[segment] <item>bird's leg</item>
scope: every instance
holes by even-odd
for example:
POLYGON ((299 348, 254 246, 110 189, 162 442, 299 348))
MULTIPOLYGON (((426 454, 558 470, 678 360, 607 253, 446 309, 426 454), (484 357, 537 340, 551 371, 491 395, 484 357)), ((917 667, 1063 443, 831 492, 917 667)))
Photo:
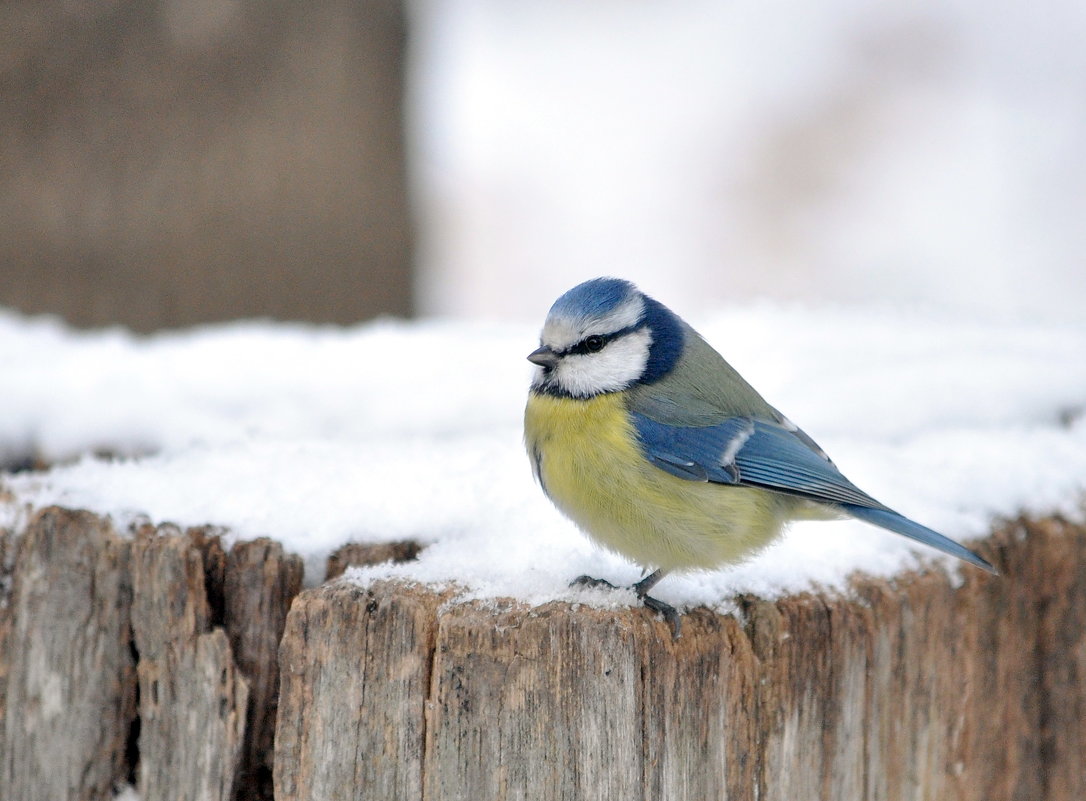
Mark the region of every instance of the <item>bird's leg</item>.
MULTIPOLYGON (((630 587, 646 607, 664 617, 665 621, 671 625, 674 640, 680 638, 681 628, 680 615, 674 607, 647 594, 667 573, 662 569, 658 569, 630 587)), ((582 575, 572 581, 570 586, 579 586, 595 588, 604 587, 618 589, 615 585, 605 580, 582 575)))
POLYGON ((649 591, 661 580, 665 577, 666 573, 663 569, 658 569, 643 578, 631 587, 639 598, 644 598, 649 591))
POLYGON ((658 569, 631 586, 635 593, 649 609, 663 616, 664 620, 670 624, 672 628, 673 640, 677 640, 681 635, 681 622, 679 613, 674 607, 647 594, 666 574, 666 570, 658 569))

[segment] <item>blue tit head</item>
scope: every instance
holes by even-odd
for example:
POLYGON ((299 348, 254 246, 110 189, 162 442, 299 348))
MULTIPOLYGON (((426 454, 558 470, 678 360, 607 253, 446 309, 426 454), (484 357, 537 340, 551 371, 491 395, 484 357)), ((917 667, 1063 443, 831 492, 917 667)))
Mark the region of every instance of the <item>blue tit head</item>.
POLYGON ((577 398, 590 398, 603 393, 623 391, 635 385, 655 382, 672 371, 682 356, 687 328, 676 315, 660 303, 641 292, 630 282, 613 278, 597 278, 582 283, 560 296, 551 307, 541 332, 540 347, 527 357, 539 367, 532 381, 532 389, 540 393, 577 398))

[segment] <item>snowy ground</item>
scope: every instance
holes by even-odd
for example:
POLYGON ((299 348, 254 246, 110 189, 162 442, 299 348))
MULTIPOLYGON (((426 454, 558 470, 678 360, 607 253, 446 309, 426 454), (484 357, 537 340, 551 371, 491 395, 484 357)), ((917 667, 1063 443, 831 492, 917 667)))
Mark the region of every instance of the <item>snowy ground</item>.
MULTIPOLYGON (((514 596, 536 602, 571 596, 567 581, 584 572, 632 582, 639 569, 595 548, 553 509, 533 482, 521 442, 520 422, 530 365, 523 358, 537 343, 535 326, 489 323, 383 321, 347 329, 247 322, 138 338, 119 330, 76 333, 51 320, 0 313, 0 462, 33 456, 59 464, 48 472, 0 476, 1 524, 21 525, 28 505, 62 504, 110 514, 122 528, 133 519, 225 526, 236 539, 270 535, 306 558, 309 581, 319 581, 326 555, 343 542, 414 538, 429 544, 416 563, 359 571, 359 581, 389 574, 459 584, 468 597, 514 596)), ((818 439, 848 476, 887 504, 957 539, 981 538, 997 516, 1058 511, 1081 518, 1086 479, 1086 325, 976 322, 886 310, 812 309, 766 305, 735 308, 692 321, 771 401, 818 439)), ((797 524, 783 540, 749 563, 727 570, 667 579, 657 593, 669 603, 722 605, 737 591, 775 595, 816 585, 839 586, 852 569, 887 575, 938 555, 855 521, 797 524)))

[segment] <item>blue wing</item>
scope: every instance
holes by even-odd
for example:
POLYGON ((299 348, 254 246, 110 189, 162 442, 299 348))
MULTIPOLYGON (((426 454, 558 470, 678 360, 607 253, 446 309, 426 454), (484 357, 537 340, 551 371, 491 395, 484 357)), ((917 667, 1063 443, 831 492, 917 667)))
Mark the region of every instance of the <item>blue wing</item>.
POLYGON ((734 417, 714 426, 676 426, 659 422, 638 413, 631 414, 646 457, 660 468, 681 478, 726 484, 755 486, 796 495, 824 503, 851 504, 882 509, 886 508, 847 480, 827 458, 790 430, 776 423, 747 417, 734 417))
POLYGON ((632 411, 631 416, 646 458, 659 468, 682 479, 772 490, 835 506, 854 517, 906 536, 955 556, 994 573, 991 565, 959 544, 893 511, 852 484, 805 433, 770 421, 746 417, 733 417, 713 426, 678 426, 660 422, 632 411))

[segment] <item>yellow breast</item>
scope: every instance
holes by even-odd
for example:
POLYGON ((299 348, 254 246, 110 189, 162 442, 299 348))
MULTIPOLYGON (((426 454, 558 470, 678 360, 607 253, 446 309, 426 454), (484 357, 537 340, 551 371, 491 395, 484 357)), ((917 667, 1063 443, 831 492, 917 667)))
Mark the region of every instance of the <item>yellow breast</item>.
POLYGON ((610 393, 583 400, 531 393, 525 412, 525 441, 543 488, 558 508, 598 542, 644 566, 672 570, 707 568, 740 561, 766 545, 778 534, 795 501, 766 491, 682 480, 655 467, 644 458, 621 393, 610 393))

